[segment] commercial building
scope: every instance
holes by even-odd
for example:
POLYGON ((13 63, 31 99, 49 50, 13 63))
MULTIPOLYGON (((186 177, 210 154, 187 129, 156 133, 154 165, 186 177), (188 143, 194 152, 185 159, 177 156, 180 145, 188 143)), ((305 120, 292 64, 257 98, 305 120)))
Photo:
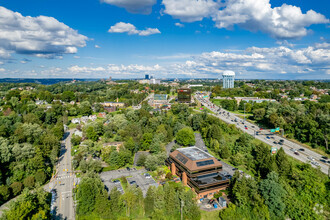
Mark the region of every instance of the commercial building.
POLYGON ((224 71, 222 76, 223 78, 223 88, 234 88, 234 82, 235 76, 235 72, 227 70, 228 71, 224 71))
POLYGON ((184 148, 180 148, 171 153, 165 163, 171 168, 172 174, 180 177, 184 185, 187 185, 192 188, 192 190, 196 192, 198 198, 211 198, 216 193, 220 190, 226 189, 229 184, 229 179, 222 174, 221 173, 222 169, 222 165, 216 158, 202 150, 196 147, 188 147, 184 148))
POLYGON ((178 102, 183 103, 190 103, 191 101, 191 89, 187 88, 181 88, 177 90, 178 96, 178 102))
POLYGON ((165 106, 168 106, 169 104, 168 99, 168 95, 164 94, 154 94, 150 101, 151 103, 149 104, 155 108, 161 108, 165 106))
POLYGON ((150 78, 149 74, 146 74, 145 77, 146 80, 149 80, 150 78))
POLYGON ((161 81, 158 79, 156 79, 152 78, 151 80, 150 78, 149 84, 161 84, 161 81))

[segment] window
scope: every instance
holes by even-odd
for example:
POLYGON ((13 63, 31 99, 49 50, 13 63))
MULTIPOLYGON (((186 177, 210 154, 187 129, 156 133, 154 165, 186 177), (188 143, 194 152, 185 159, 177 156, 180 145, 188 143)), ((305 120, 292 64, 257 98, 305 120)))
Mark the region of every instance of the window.
POLYGON ((196 165, 199 167, 203 166, 210 165, 214 164, 214 161, 212 160, 208 160, 204 161, 196 162, 196 165))
POLYGON ((189 160, 182 156, 183 155, 178 154, 176 157, 176 159, 177 159, 182 163, 184 164, 189 160))

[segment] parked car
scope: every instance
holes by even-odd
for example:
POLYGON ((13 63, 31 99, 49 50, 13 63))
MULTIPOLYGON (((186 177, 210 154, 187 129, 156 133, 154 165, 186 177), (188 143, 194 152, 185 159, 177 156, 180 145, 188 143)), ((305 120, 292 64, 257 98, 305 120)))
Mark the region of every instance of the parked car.
POLYGON ((300 148, 299 151, 306 151, 302 148, 300 148))
POLYGON ((116 184, 119 184, 120 182, 120 181, 116 179, 116 180, 111 181, 116 184))
POLYGON ((294 154, 299 156, 300 154, 296 151, 295 150, 294 154))
POLYGON ((127 171, 130 171, 130 168, 128 167, 126 167, 127 171))
POLYGON ((270 137, 268 136, 265 137, 268 139, 270 139, 270 137))
POLYGON ((144 173, 145 178, 151 178, 151 175, 148 173, 144 173))
POLYGON ((329 157, 323 156, 321 156, 321 158, 327 160, 328 158, 329 157))

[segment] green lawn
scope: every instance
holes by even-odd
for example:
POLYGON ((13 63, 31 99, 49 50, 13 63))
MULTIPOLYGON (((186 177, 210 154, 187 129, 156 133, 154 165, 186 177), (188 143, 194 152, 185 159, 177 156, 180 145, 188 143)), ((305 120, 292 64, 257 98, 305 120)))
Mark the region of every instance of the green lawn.
POLYGON ((201 210, 201 220, 213 220, 220 219, 219 216, 219 212, 221 211, 217 210, 208 212, 210 211, 207 211, 201 210))

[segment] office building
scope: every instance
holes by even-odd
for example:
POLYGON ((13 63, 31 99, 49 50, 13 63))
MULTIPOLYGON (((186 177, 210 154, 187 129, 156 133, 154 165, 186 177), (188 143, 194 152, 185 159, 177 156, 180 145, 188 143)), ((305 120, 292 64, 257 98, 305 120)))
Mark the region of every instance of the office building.
POLYGON ((170 154, 168 159, 166 160, 166 164, 171 168, 172 174, 180 177, 184 185, 187 185, 192 188, 192 190, 196 192, 198 198, 211 198, 216 193, 222 190, 227 188, 229 184, 229 179, 222 174, 221 173, 222 169, 222 165, 216 158, 204 151, 196 147, 186 147, 177 149, 170 154))
POLYGON ((227 70, 228 71, 224 71, 222 77, 223 75, 223 88, 227 89, 228 88, 234 88, 234 82, 235 76, 235 72, 227 70))
POLYGON ((181 88, 177 90, 178 96, 178 102, 183 103, 190 103, 191 101, 191 89, 187 88, 181 88))
POLYGON ((149 74, 146 74, 145 77, 146 80, 149 80, 150 78, 149 74))

